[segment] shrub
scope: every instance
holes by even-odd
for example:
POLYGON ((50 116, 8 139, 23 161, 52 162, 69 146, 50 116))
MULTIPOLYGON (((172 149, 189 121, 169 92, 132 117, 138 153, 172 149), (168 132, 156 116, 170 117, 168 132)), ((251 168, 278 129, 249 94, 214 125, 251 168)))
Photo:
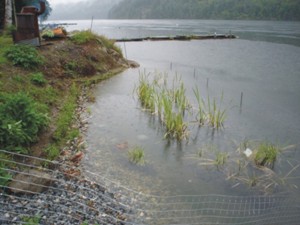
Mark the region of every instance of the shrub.
POLYGON ((10 94, 2 95, 0 99, 0 148, 3 148, 7 150, 20 152, 23 153, 27 153, 26 148, 29 144, 36 141, 38 132, 48 124, 48 118, 45 114, 41 113, 37 110, 40 107, 29 97, 23 93, 19 93, 15 94, 10 94))
POLYGON ((37 50, 33 47, 28 45, 12 45, 6 50, 5 54, 8 59, 13 62, 14 65, 24 67, 22 68, 31 69, 38 67, 38 66, 43 64, 43 59, 39 54, 37 50))
POLYGON ((47 82, 47 80, 45 79, 43 74, 41 73, 35 73, 31 75, 30 79, 33 84, 40 86, 44 86, 47 82))

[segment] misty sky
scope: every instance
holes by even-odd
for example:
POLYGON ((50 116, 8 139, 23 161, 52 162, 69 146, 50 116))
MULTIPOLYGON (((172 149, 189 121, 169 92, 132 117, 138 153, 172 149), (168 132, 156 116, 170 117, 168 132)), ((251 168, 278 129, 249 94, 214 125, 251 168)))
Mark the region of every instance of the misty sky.
POLYGON ((87 1, 85 0, 48 0, 48 1, 52 7, 53 6, 56 5, 60 3, 74 3, 82 1, 87 1))

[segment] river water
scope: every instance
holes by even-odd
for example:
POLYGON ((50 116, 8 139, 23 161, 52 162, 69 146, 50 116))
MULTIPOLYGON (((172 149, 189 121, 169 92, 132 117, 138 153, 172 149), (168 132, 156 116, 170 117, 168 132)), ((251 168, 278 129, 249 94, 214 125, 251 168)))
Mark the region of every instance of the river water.
MULTIPOLYGON (((96 101, 88 106, 90 112, 89 127, 87 134, 87 150, 84 162, 86 168, 102 177, 115 181, 133 190, 159 195, 207 195, 211 194, 242 195, 257 193, 288 191, 299 197, 300 180, 299 176, 300 150, 299 144, 300 132, 300 72, 300 22, 241 21, 163 20, 97 20, 95 21, 76 21, 77 26, 69 26, 69 30, 92 28, 93 31, 111 38, 132 38, 136 37, 202 34, 224 34, 231 33, 239 36, 239 39, 224 40, 170 41, 119 43, 126 58, 139 62, 140 68, 128 70, 98 85, 94 93, 96 101), (224 128, 217 130, 207 126, 199 128, 193 121, 193 114, 188 119, 189 138, 181 142, 164 140, 164 131, 156 117, 142 110, 134 90, 137 85, 140 73, 145 73, 152 77, 157 73, 166 74, 169 79, 180 76, 186 88, 186 94, 192 105, 197 105, 192 89, 197 87, 203 96, 209 96, 220 101, 223 94, 222 106, 226 109, 226 118, 224 128), (269 142, 279 146, 282 150, 278 156, 273 170, 264 171, 253 166, 251 160, 238 150, 240 145, 247 143, 250 149, 260 142, 269 142), (146 164, 142 166, 129 163, 127 151, 137 146, 144 148, 146 164), (218 153, 226 153, 226 163, 219 168, 212 163, 218 153)), ((71 23, 75 21, 61 21, 71 23)))

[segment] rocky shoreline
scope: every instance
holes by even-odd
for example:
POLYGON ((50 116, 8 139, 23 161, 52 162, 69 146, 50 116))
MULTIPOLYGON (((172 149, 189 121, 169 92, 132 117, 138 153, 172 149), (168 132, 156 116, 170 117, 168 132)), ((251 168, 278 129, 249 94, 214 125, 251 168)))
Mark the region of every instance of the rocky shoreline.
POLYGON ((55 172, 53 185, 46 191, 42 193, 31 195, 33 194, 12 195, 4 193, 0 194, 0 201, 1 209, 0 224, 6 225, 11 224, 19 224, 23 222, 31 222, 35 219, 37 220, 35 224, 71 225, 76 224, 124 224, 126 209, 120 206, 112 194, 107 192, 104 188, 99 185, 86 180, 77 179, 75 178, 67 180, 63 174, 58 172, 55 172))

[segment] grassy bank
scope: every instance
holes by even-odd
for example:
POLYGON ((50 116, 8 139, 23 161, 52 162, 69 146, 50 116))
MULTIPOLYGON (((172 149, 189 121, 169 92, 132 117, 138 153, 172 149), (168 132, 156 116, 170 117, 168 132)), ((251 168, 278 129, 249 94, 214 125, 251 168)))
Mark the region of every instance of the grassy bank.
MULTIPOLYGON (((13 45, 11 36, 0 35, 0 149, 54 160, 60 155, 62 149, 66 143, 81 135, 79 128, 75 123, 75 111, 78 105, 78 98, 81 94, 82 87, 86 88, 93 84, 110 77, 127 67, 127 61, 123 58, 121 50, 111 41, 103 36, 99 36, 87 31, 76 33, 72 38, 44 43, 38 48, 21 45, 13 45)), ((1 169, 10 166, 0 161, 0 179, 4 182, 4 177, 9 178, 1 169)), ((1 154, 1 159, 9 157, 1 154)))

